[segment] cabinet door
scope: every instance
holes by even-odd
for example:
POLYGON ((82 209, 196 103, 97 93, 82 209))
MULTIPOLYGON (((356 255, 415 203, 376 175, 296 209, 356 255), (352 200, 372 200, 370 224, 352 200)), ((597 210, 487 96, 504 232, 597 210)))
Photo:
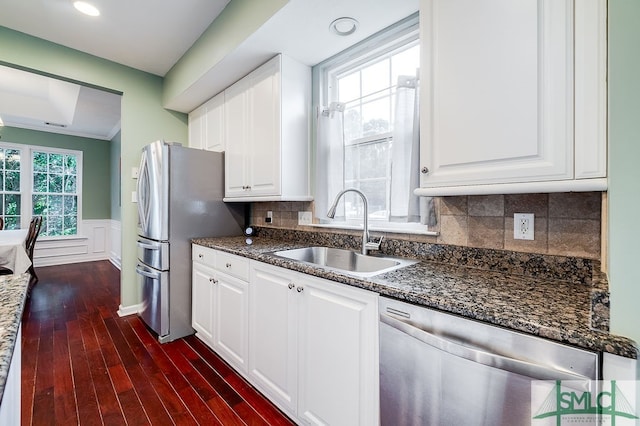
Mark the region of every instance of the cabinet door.
POLYGON ((203 148, 210 151, 221 152, 225 151, 224 114, 224 93, 220 93, 205 104, 207 109, 205 117, 205 131, 204 144, 203 148))
POLYGON ((484 0, 421 0, 420 18, 422 52, 421 57, 421 165, 430 171, 421 175, 421 186, 428 187, 571 179, 573 175, 573 0, 484 0))
POLYGON ((280 162, 281 154, 280 139, 281 135, 280 122, 280 57, 276 57, 250 74, 249 79, 251 83, 249 94, 249 108, 251 120, 250 124, 248 150, 247 154, 249 163, 248 168, 251 195, 280 195, 280 162))
POLYGON ((225 153, 225 197, 239 197, 245 195, 247 183, 246 172, 246 147, 250 123, 248 122, 247 105, 247 99, 248 81, 243 79, 227 89, 224 94, 225 98, 224 111, 225 153))
POLYGON ((188 116, 188 129, 189 147, 200 149, 204 148, 205 126, 205 122, 206 108, 204 104, 191 112, 188 116))
POLYGON ((248 283, 219 272, 216 274, 217 280, 213 297, 213 330, 214 348, 219 355, 241 372, 247 372, 248 322, 248 283))
POLYGON ((194 261, 192 273, 192 325, 196 332, 196 336, 209 345, 213 345, 213 310, 212 308, 215 276, 215 271, 211 268, 194 261))
POLYGON ((299 401, 298 417, 311 424, 351 425, 378 425, 379 398, 378 339, 377 294, 347 287, 324 280, 305 276, 303 283, 297 285, 303 287, 299 309, 300 323, 299 401))
POLYGON ((253 262, 251 270, 251 287, 249 308, 249 374, 254 384, 282 409, 295 416, 297 401, 297 326, 296 303, 298 298, 295 286, 295 274, 284 269, 253 262))

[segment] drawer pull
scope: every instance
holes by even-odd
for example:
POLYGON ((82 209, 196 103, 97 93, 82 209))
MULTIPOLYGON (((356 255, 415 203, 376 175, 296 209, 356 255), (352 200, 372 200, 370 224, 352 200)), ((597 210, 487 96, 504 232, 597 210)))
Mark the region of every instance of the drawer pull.
POLYGON ((288 286, 289 289, 293 289, 295 286, 295 284, 293 283, 289 283, 288 286))
POLYGON ((226 263, 225 267, 226 266, 228 268, 229 268, 233 265, 230 263, 226 263))
POLYGON ((212 277, 212 278, 209 279, 209 281, 213 284, 217 284, 218 282, 218 280, 212 277))

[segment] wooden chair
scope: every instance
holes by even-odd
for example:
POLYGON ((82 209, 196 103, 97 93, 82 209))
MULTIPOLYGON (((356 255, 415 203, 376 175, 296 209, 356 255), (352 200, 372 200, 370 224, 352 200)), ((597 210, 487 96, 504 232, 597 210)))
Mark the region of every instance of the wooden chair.
POLYGON ((36 241, 41 229, 42 223, 42 216, 34 216, 31 221, 25 242, 25 248, 28 255, 32 263, 28 270, 31 275, 31 284, 35 284, 38 280, 38 278, 33 265, 33 254, 36 241))

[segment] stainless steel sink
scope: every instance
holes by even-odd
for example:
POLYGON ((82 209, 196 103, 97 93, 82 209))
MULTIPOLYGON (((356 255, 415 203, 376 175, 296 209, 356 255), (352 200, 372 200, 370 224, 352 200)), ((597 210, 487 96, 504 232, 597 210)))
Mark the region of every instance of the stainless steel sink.
POLYGON ((274 252, 273 254, 280 257, 303 262, 349 274, 364 277, 369 277, 411 265, 418 261, 399 258, 364 255, 350 250, 326 247, 306 247, 304 248, 285 250, 274 252))

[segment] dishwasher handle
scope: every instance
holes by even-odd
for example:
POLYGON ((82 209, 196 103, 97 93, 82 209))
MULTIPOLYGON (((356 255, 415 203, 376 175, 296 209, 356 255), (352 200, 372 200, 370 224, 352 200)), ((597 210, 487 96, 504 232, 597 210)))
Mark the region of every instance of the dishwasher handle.
POLYGON ((466 346, 435 335, 418 327, 389 315, 381 313, 380 318, 381 322, 390 326, 426 344, 449 354, 484 365, 539 380, 584 380, 590 378, 585 376, 565 370, 561 370, 550 366, 545 366, 496 354, 466 346))

